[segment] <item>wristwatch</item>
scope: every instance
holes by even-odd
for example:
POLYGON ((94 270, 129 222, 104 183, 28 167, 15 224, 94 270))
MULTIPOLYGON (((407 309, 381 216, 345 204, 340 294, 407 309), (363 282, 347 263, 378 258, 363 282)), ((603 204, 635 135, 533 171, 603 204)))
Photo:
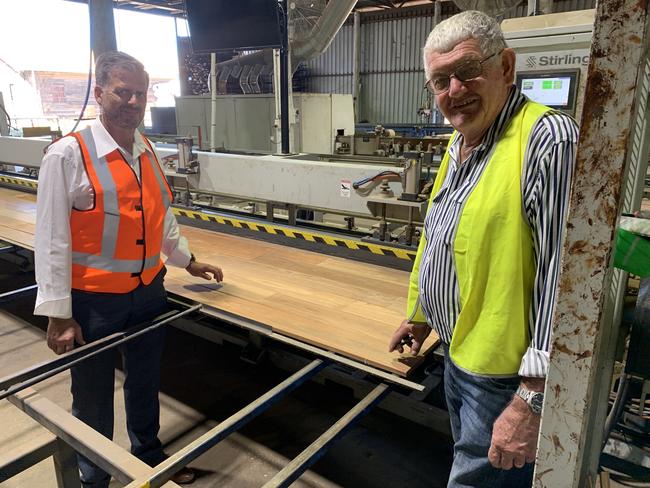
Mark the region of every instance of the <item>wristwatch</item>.
POLYGON ((191 255, 190 260, 186 268, 186 269, 190 267, 190 265, 194 262, 196 262, 196 258, 194 254, 192 252, 191 255))
POLYGON ((541 392, 531 391, 527 389, 520 385, 515 394, 525 401, 529 406, 534 414, 541 414, 544 398, 544 394, 541 392))

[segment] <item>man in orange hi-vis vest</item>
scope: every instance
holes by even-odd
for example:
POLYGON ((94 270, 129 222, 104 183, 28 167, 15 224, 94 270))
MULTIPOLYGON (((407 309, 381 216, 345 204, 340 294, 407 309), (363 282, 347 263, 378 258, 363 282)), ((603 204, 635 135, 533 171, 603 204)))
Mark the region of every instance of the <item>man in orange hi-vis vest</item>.
MULTIPOLYGON (((52 144, 44 157, 39 174, 35 254, 38 291, 34 314, 48 316, 47 344, 57 355, 148 320, 166 311, 167 303, 163 282, 166 263, 185 268, 191 275, 220 282, 224 278, 221 268, 195 261, 170 209, 172 194, 151 143, 136 129, 144 118, 149 78, 140 61, 122 52, 106 52, 96 59, 94 95, 101 109, 101 116, 89 126, 52 144)), ((122 346, 125 378, 124 387, 127 428, 134 455, 154 467, 166 457, 158 438, 160 363, 164 342, 164 326, 122 346)), ((73 403, 71 413, 107 437, 113 438, 114 349, 75 365, 71 370, 73 403)), ((108 487, 110 476, 85 457, 78 455, 82 486, 108 487)), ((195 475, 190 469, 184 469, 173 478, 178 483, 190 483, 195 475)))

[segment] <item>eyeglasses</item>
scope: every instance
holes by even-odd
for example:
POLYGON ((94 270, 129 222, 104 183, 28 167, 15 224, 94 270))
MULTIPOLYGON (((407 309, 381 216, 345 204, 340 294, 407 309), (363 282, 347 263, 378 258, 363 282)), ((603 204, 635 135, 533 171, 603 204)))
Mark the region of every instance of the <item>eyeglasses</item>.
POLYGON ((145 100, 147 96, 147 92, 137 91, 132 91, 128 89, 122 88, 118 88, 114 90, 113 89, 112 93, 122 100, 127 102, 131 100, 131 98, 135 95, 137 99, 141 100, 145 100))
POLYGON ((448 90, 451 82, 451 78, 454 77, 462 82, 470 81, 479 77, 483 71, 483 63, 500 54, 504 51, 502 50, 490 55, 481 60, 472 59, 458 65, 453 73, 437 76, 427 81, 425 85, 425 88, 435 95, 442 94, 448 90))

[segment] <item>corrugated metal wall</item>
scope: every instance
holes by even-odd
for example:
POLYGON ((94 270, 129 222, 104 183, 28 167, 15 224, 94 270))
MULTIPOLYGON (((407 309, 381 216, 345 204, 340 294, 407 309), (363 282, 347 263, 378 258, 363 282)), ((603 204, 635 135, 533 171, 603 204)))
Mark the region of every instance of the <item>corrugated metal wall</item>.
POLYGON ((426 95, 423 89, 424 82, 423 67, 420 50, 433 26, 433 17, 428 16, 362 24, 362 49, 360 108, 360 120, 372 122, 382 121, 389 122, 415 121, 417 109, 422 104, 422 97, 426 95))
POLYGON ((346 23, 339 31, 326 51, 320 56, 307 62, 309 73, 307 84, 308 91, 318 93, 352 93, 353 49, 353 27, 351 23, 346 23))
MULTIPOLYGON (((427 36, 433 27, 433 15, 431 7, 420 15, 386 20, 379 19, 371 14, 363 14, 361 18, 361 85, 359 109, 359 120, 374 123, 418 123, 417 109, 422 106, 426 94, 423 89, 424 79, 421 51, 427 36)), ((347 22, 341 29, 326 52, 307 63, 309 74, 307 85, 309 91, 319 93, 352 93, 353 51, 353 25, 347 22)), ((593 8, 596 0, 561 0, 554 3, 554 12, 560 12, 593 8)), ((508 17, 521 17, 527 15, 527 3, 523 2, 508 17)), ((443 19, 457 12, 453 4, 444 3, 442 11, 443 19)))

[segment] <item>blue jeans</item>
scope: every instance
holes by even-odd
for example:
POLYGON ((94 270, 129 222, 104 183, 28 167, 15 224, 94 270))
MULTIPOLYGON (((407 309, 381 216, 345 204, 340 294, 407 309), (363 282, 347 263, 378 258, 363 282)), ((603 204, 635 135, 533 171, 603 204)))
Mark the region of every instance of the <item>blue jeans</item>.
MULTIPOLYGON (((153 467, 165 458, 158 436, 159 426, 159 410, 160 362, 164 344, 165 330, 164 326, 118 347, 122 356, 125 377, 124 388, 127 429, 133 454, 153 467)), ((127 294, 94 293, 72 290, 72 315, 80 325, 86 342, 90 342, 149 320, 167 311, 166 293, 163 284, 164 268, 149 286, 140 286, 127 294)), ((116 363, 116 350, 112 349, 87 360, 71 368, 73 404, 72 414, 106 437, 112 440, 114 417, 113 407, 114 397, 114 375, 116 363)), ((85 457, 78 453, 78 461, 83 486, 107 487, 110 480, 109 475, 85 457)))
POLYGON ((476 488, 531 488, 534 464, 527 464, 522 468, 514 468, 510 470, 503 470, 492 467, 487 456, 491 441, 493 424, 512 398, 520 382, 520 377, 506 378, 493 378, 476 376, 463 371, 452 363, 447 349, 445 357, 444 383, 446 399, 450 417, 452 434, 454 441, 454 459, 447 488, 471 487, 476 488))

